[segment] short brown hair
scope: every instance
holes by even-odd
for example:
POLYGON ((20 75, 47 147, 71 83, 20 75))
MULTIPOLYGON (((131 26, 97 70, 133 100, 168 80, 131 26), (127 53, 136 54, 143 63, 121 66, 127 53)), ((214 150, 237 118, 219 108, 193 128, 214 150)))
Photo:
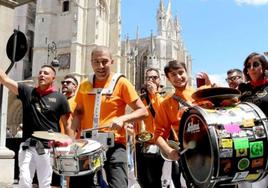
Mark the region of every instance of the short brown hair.
POLYGON ((183 62, 179 62, 176 60, 172 60, 171 62, 170 60, 164 68, 164 70, 166 77, 168 77, 168 73, 171 72, 172 68, 174 70, 175 68, 175 70, 179 68, 184 68, 187 73, 187 71, 186 64, 183 62))

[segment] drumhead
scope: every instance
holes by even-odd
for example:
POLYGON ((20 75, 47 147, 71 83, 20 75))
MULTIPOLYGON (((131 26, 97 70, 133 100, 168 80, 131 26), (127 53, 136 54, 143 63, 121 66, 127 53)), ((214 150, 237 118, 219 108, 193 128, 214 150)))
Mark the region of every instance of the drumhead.
POLYGON ((217 184, 222 185, 230 185, 245 181, 252 182, 260 180, 267 174, 268 165, 267 160, 267 153, 268 133, 267 127, 268 123, 267 118, 261 110, 255 105, 251 103, 240 103, 236 105, 225 107, 218 107, 214 109, 207 109, 197 106, 188 109, 183 113, 179 130, 179 139, 181 150, 185 149, 190 141, 194 141, 196 145, 195 149, 190 149, 182 155, 180 162, 186 179, 189 183, 201 188, 213 187, 217 184))
POLYGON ((207 124, 205 120, 202 116, 199 111, 194 108, 191 108, 183 114, 179 130, 179 138, 181 150, 185 149, 185 148, 190 141, 194 141, 196 145, 195 148, 187 150, 182 156, 181 154, 181 160, 180 160, 184 175, 186 176, 187 181, 192 182, 195 186, 200 187, 207 187, 210 183, 211 178, 214 173, 215 160, 214 159, 215 155, 213 149, 213 142, 207 124))

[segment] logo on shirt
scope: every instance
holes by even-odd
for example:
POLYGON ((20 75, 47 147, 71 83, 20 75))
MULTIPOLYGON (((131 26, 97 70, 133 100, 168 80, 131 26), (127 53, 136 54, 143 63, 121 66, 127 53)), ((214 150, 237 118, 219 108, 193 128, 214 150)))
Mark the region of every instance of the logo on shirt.
POLYGON ((51 102, 55 103, 56 102, 56 98, 48 98, 48 101, 51 102))

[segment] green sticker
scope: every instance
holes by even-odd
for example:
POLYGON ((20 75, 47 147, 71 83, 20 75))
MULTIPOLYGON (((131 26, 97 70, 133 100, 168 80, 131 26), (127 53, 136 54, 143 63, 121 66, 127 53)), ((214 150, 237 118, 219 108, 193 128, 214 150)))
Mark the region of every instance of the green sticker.
POLYGON ((263 155, 263 141, 257 141, 255 142, 250 142, 250 156, 251 158, 262 157, 263 155))
POLYGON ((232 139, 234 140, 234 147, 236 150, 241 149, 249 148, 249 142, 248 138, 236 138, 232 139))
POLYGON ((238 163, 238 169, 242 171, 249 167, 250 161, 246 158, 241 159, 238 163))

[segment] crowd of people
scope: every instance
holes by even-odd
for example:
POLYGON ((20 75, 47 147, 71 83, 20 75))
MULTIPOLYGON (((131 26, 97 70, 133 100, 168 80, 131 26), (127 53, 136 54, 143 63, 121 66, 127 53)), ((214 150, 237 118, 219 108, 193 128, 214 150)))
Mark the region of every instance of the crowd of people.
MULTIPOLYGON (((111 67, 115 62, 108 47, 98 46, 92 50, 90 64, 94 72, 79 84, 75 76, 70 74, 66 75, 62 81, 61 94, 55 87, 56 70, 50 65, 42 66, 38 74, 38 82, 35 88, 22 83, 18 83, 10 78, 0 68, 0 82, 5 86, 21 100, 23 108, 23 126, 19 126, 23 133, 22 137, 23 141, 19 151, 19 167, 20 171, 19 182, 19 188, 32 188, 34 174, 36 173, 39 188, 58 187, 64 187, 63 182, 67 182, 67 188, 93 187, 128 188, 128 162, 127 141, 128 134, 134 135, 135 141, 134 163, 136 178, 141 188, 160 188, 166 184, 162 180, 166 157, 170 161, 171 185, 177 188, 182 187, 192 187, 191 182, 184 176, 183 169, 180 164, 180 157, 179 147, 173 147, 170 141, 178 145, 180 124, 183 113, 189 108, 198 104, 191 95, 198 90, 205 88, 218 87, 211 83, 208 75, 203 72, 198 74, 197 78, 203 80, 203 86, 196 88, 190 87, 186 63, 175 60, 167 62, 164 72, 167 79, 175 89, 174 93, 167 94, 160 85, 160 75, 159 70, 149 66, 145 72, 145 84, 139 95, 134 87, 123 75, 112 72, 111 67), (37 138, 31 135, 36 131, 51 131, 66 134, 73 139, 90 139, 95 140, 106 146, 106 158, 102 169, 92 173, 80 176, 64 177, 53 172, 51 163, 48 140, 37 138), (86 136, 83 132, 92 129, 91 134, 86 136), (131 108, 130 112, 125 112, 127 105, 131 108)), ((268 63, 263 55, 256 53, 252 53, 245 59, 243 70, 235 69, 228 70, 226 81, 229 87, 240 91, 239 102, 252 102, 261 109, 267 117, 268 113, 268 79, 267 75, 268 63)), ((244 182, 230 185, 230 187, 246 188, 251 187, 267 187, 268 181, 266 177, 255 183, 244 182)))

